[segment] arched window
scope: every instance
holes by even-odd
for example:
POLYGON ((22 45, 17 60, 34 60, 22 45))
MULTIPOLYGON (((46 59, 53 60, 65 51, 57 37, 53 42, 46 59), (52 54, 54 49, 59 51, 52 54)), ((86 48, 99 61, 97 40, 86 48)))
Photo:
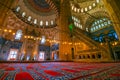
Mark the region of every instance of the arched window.
POLYGON ((106 22, 104 22, 104 25, 107 26, 109 24, 106 22))
POLYGON ((99 20, 97 22, 99 25, 99 20))
POLYGON ((77 22, 76 26, 78 27, 79 24, 77 22))
POLYGON ((46 41, 45 36, 42 36, 41 40, 41 44, 44 44, 46 41))
POLYGON ((98 25, 100 29, 101 27, 100 23, 99 25, 98 25))
POLYGON ((92 9, 92 6, 89 6, 89 9, 92 9))
POLYGON ((88 28, 86 28, 86 31, 88 31, 88 28))
POLYGON ((75 21, 75 17, 73 17, 74 22, 75 21))
POLYGON ((85 11, 87 11, 88 10, 86 6, 85 11))
POLYGON ((93 3, 93 7, 97 6, 95 5, 97 4, 93 3))
POLYGON ((83 8, 82 7, 81 12, 84 12, 83 8))
POLYGON ((104 24, 102 22, 101 26, 104 27, 104 24))
POLYGON ((101 0, 96 0, 97 3, 101 2, 99 1, 101 0))
POLYGON ((106 18, 103 18, 103 21, 106 21, 106 18))
POLYGON ((48 21, 46 21, 46 26, 48 26, 48 21))
POLYGON ((75 13, 77 9, 78 8, 74 8, 75 13))
POLYGON ((104 21, 100 20, 101 23, 104 21))
POLYGON ((77 17, 75 21, 78 22, 78 21, 77 17))
POLYGON ((111 24, 111 21, 108 21, 108 24, 111 24))
POLYGON ((24 11, 22 14, 22 16, 23 18, 26 14, 24 11))
POLYGON ((82 26, 81 24, 81 28, 82 30, 82 26))
POLYGON ((19 6, 16 8, 16 12, 19 12, 20 11, 20 7, 19 6))
POLYGON ((95 26, 97 23, 98 22, 95 22, 95 26))
POLYGON ((77 26, 77 24, 78 23, 74 22, 74 25, 77 26))
POLYGON ((52 19, 51 21, 51 25, 53 25, 54 24, 52 19))
POLYGON ((116 32, 114 32, 113 35, 115 39, 118 39, 118 34, 117 36, 116 32))
POLYGON ((78 14, 80 11, 80 9, 77 9, 78 14))
POLYGON ((72 10, 74 10, 74 4, 72 7, 72 10))
POLYGON ((73 21, 74 20, 74 16, 72 16, 73 21))
POLYGON ((31 21, 31 16, 29 16, 28 19, 28 21, 31 21))
POLYGON ((98 26, 96 26, 96 29, 98 29, 98 26))
POLYGON ((43 24, 43 21, 40 21, 40 26, 44 25, 43 24))
POLYGON ((37 19, 34 19, 34 24, 37 24, 37 19))
POLYGON ((91 32, 93 32, 93 28, 91 28, 91 32))
POLYGON ((15 38, 16 40, 20 40, 22 36, 22 30, 18 30, 16 33, 15 38))

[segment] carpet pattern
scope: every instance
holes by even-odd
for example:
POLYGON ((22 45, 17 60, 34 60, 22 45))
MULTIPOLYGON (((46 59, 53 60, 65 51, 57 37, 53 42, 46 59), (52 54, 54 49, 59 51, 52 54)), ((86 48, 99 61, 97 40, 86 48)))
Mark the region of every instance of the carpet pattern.
POLYGON ((0 80, 120 80, 120 63, 85 63, 63 62, 47 62, 45 63, 0 63, 0 80))

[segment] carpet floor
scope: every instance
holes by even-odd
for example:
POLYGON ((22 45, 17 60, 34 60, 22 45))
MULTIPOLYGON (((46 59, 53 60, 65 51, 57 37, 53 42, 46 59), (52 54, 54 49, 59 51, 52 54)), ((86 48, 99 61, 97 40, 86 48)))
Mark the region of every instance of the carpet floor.
POLYGON ((45 62, 43 63, 0 63, 0 80, 120 80, 120 63, 86 63, 70 62, 45 62))

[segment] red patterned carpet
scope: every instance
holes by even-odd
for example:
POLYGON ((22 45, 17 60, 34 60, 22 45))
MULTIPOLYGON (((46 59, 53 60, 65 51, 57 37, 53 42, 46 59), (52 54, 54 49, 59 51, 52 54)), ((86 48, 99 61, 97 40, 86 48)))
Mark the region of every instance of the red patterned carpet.
POLYGON ((120 80, 120 63, 86 63, 64 62, 45 62, 43 63, 0 63, 0 80, 120 80))

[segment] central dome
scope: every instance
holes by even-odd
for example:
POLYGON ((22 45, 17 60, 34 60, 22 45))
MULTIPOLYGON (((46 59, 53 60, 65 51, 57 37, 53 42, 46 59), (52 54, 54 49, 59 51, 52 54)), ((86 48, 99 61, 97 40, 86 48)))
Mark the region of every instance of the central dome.
POLYGON ((49 4, 48 4, 46 0, 24 0, 25 3, 28 3, 29 6, 27 7, 33 8, 38 11, 43 12, 49 12, 53 9, 51 9, 49 4))
MULTIPOLYGON (((21 4, 22 0, 20 1, 20 6, 22 4, 23 5, 28 8, 28 9, 36 14, 43 16, 47 16, 55 14, 58 14, 57 11, 55 4, 51 1, 53 0, 47 1, 49 0, 23 0, 23 4, 22 2, 21 4)), ((23 9, 24 9, 24 8, 23 7, 23 9)))
POLYGON ((56 20, 58 16, 58 12, 56 6, 52 0, 19 0, 19 1, 16 7, 14 13, 15 11, 15 13, 18 17, 19 18, 26 23, 32 25, 32 26, 36 26, 40 28, 45 27, 45 28, 49 28, 56 27, 56 20))

